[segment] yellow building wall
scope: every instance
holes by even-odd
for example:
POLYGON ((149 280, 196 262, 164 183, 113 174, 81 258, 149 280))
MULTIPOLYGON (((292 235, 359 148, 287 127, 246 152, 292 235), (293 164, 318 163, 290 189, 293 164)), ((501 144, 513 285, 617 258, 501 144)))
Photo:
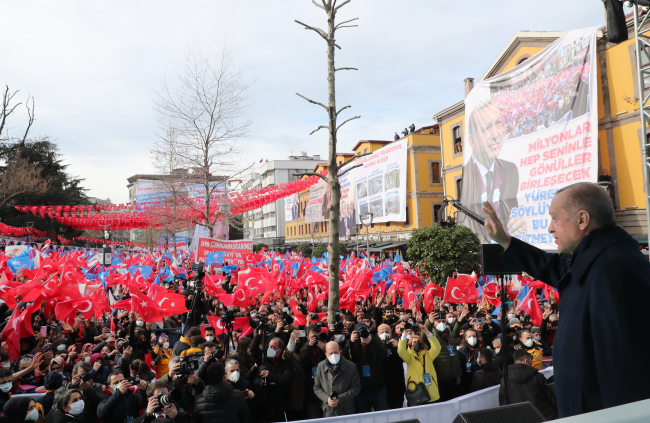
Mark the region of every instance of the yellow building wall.
POLYGON ((635 97, 635 91, 633 75, 634 70, 630 55, 629 46, 633 44, 633 39, 606 50, 607 69, 611 112, 612 117, 620 116, 626 113, 621 112, 632 113, 638 106, 633 104, 635 97))
POLYGON ((609 175, 611 175, 610 167, 609 154, 607 142, 606 130, 600 130, 598 133, 598 137, 599 147, 601 159, 602 168, 607 170, 609 175))
POLYGON ((533 56, 543 49, 543 47, 521 47, 514 56, 508 63, 502 72, 502 73, 507 71, 515 67, 517 63, 522 56, 527 55, 533 56))
POLYGON ((618 190, 621 209, 635 206, 642 210, 646 208, 643 189, 643 177, 641 165, 641 159, 638 132, 640 128, 640 122, 635 122, 628 125, 612 128, 613 135, 617 170, 618 190))

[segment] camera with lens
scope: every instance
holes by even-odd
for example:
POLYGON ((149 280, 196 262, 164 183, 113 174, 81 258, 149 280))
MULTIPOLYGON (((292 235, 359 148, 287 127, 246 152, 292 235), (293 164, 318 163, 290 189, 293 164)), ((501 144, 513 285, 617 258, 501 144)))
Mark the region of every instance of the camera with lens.
POLYGON ((364 327, 358 330, 359 337, 364 339, 368 338, 370 335, 369 331, 367 327, 364 327))
POLYGON ((264 315, 259 315, 259 319, 255 319, 251 318, 250 321, 250 325, 253 329, 257 329, 261 331, 262 332, 271 332, 275 330, 277 326, 267 323, 266 322, 266 316, 264 315))
POLYGON ((87 383, 91 382, 91 377, 90 373, 84 373, 80 375, 79 376, 80 380, 85 383, 87 383))
POLYGON ((412 330, 417 333, 418 331, 419 333, 419 326, 417 323, 407 322, 406 322, 404 326, 404 330, 412 330))
POLYGON ((219 360, 223 358, 225 354, 224 350, 217 348, 213 350, 211 354, 212 354, 212 358, 213 358, 218 361, 219 360))
POLYGON ((344 329, 344 325, 342 321, 340 321, 334 324, 334 329, 333 334, 342 334, 342 333, 344 329))
POLYGON ((284 312, 283 311, 282 317, 281 315, 280 319, 284 324, 286 326, 290 325, 294 322, 294 318, 289 315, 288 313, 284 312))
POLYGON ((135 386, 139 385, 140 381, 140 380, 139 376, 134 376, 127 379, 131 384, 131 385, 135 386))
POLYGON ((233 310, 225 310, 223 314, 221 315, 220 320, 222 324, 225 323, 232 323, 234 322, 236 317, 235 315, 235 311, 233 310))
POLYGON ((196 352, 198 353, 189 354, 185 356, 181 357, 180 363, 179 374, 180 378, 185 378, 193 373, 199 369, 200 363, 203 357, 203 352, 196 352))
POLYGON ((162 413, 164 408, 170 408, 173 404, 173 402, 181 400, 183 396, 181 390, 175 389, 167 393, 161 391, 156 398, 160 406, 153 411, 156 413, 162 413))
POLYGON ((329 337, 328 337, 327 333, 321 332, 320 332, 317 337, 318 341, 325 343, 327 342, 329 337))

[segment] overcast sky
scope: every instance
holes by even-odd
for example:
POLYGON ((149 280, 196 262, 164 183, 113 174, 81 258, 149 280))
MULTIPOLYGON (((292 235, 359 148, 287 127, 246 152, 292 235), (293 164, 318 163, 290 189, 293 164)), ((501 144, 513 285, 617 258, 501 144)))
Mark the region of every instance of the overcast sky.
MULTIPOLYGON (((253 122, 251 135, 241 142, 250 143, 250 161, 284 159, 294 150, 327 156, 327 131, 308 136, 318 125, 326 123, 324 111, 295 96, 296 92, 326 103, 326 52, 324 40, 294 23, 294 19, 322 27, 326 25, 325 13, 306 0, 184 0, 119 0, 103 1, 34 0, 3 2, 0 35, 0 85, 20 90, 21 101, 30 93, 36 98, 36 120, 31 135, 48 135, 56 141, 70 173, 83 179, 88 196, 107 198, 119 203, 128 201, 127 176, 153 171, 150 151, 159 128, 150 98, 156 78, 172 71, 175 64, 193 44, 208 50, 223 39, 231 42, 239 64, 245 67, 245 78, 253 84, 250 94, 253 104, 248 113, 253 122)), ((359 27, 338 32, 337 66, 358 67, 359 71, 337 72, 337 104, 354 106, 342 117, 363 116, 339 132, 339 151, 348 152, 361 139, 387 140, 412 122, 419 127, 433 124, 432 115, 464 98, 463 78, 479 78, 518 30, 561 31, 605 24, 601 0, 494 1, 404 0, 354 0, 339 11, 339 21, 359 17, 359 27)), ((12 135, 24 129, 26 114, 19 114, 10 121, 12 135)))

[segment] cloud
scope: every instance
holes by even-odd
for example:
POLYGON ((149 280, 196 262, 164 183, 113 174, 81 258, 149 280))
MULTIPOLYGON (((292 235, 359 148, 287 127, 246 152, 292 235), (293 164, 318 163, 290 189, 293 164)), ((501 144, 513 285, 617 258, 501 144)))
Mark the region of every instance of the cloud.
MULTIPOLYGON (((305 0, 215 2, 207 1, 178 2, 169 0, 72 2, 29 1, 4 3, 0 50, 0 83, 36 97, 37 117, 32 134, 46 134, 56 139, 71 173, 84 179, 89 195, 123 203, 128 200, 127 176, 154 171, 149 153, 159 128, 151 101, 151 87, 157 77, 169 72, 190 46, 197 44, 206 49, 225 38, 231 41, 248 80, 252 81, 250 117, 254 122, 248 143, 252 152, 248 160, 287 158, 290 151, 305 151, 325 157, 328 149, 326 130, 309 136, 313 129, 326 122, 323 110, 295 96, 296 91, 325 103, 327 98, 326 49, 322 38, 294 23, 294 19, 318 26, 326 25, 324 12, 305 0)), ((567 30, 603 24, 602 4, 596 0, 529 2, 496 0, 464 2, 420 0, 355 0, 340 10, 339 21, 359 17, 359 27, 342 30, 336 39, 343 49, 337 52, 337 66, 358 67, 359 71, 337 72, 337 106, 353 105, 342 117, 362 115, 339 132, 339 151, 349 151, 359 139, 391 139, 393 134, 414 122, 417 127, 432 124, 433 114, 463 99, 463 79, 470 76, 478 79, 518 30, 567 30)), ((17 115, 10 123, 16 133, 23 129, 25 116, 17 115)))

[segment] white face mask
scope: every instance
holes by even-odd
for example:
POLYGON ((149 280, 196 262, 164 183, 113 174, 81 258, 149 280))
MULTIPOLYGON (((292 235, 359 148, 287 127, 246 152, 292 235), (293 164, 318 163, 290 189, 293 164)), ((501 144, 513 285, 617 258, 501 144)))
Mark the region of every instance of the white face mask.
POLYGON ((336 365, 339 363, 340 359, 340 355, 338 354, 330 354, 332 355, 328 356, 328 360, 331 364, 336 365))
POLYGON ((455 318, 448 318, 447 320, 450 325, 454 323, 455 322, 455 318))
POLYGON ((400 315, 400 320, 403 321, 405 320, 406 316, 407 315, 400 315))
POLYGON ((214 337, 212 336, 206 336, 206 341, 210 342, 214 340, 214 337))
POLYGON ((475 346, 477 342, 477 338, 475 337, 469 337, 467 340, 468 344, 471 346, 475 346))
POLYGON ((140 327, 144 326, 144 322, 142 321, 137 321, 136 324, 139 328, 140 327))
POLYGON ((507 315, 507 316, 509 320, 514 318, 515 316, 515 315, 510 313, 510 314, 507 315))
POLYGON ((59 344, 57 347, 57 351, 65 351, 66 349, 66 345, 64 344, 59 344))
POLYGON ((534 339, 538 341, 542 340, 541 339, 541 336, 534 336, 534 339))
POLYGON ((382 333, 379 336, 382 341, 385 341, 390 339, 390 333, 386 332, 382 333))
POLYGON ((501 348, 496 348, 494 349, 495 355, 499 353, 500 349, 501 348))
POLYGON ((164 342, 163 345, 163 349, 168 349, 169 347, 169 342, 164 342))
POLYGON ((406 337, 407 340, 410 340, 412 336, 411 334, 407 334, 406 337))
POLYGON ((525 346, 529 348, 532 347, 533 343, 533 340, 532 339, 528 339, 523 342, 523 343, 525 346))
POLYGON ((85 362, 89 363, 90 359, 91 358, 87 356, 86 358, 85 356, 85 362))
POLYGON ((11 366, 11 364, 10 363, 6 363, 1 366, 5 369, 9 369, 11 366))
POLYGON ((0 384, 0 390, 5 393, 9 392, 11 389, 13 385, 11 382, 6 382, 8 383, 0 384))
POLYGON ((35 407, 30 413, 29 412, 25 418, 25 421, 37 421, 39 416, 39 413, 37 409, 35 407))
POLYGON ((75 415, 75 416, 80 414, 83 412, 84 408, 84 400, 80 400, 68 406, 72 409, 69 412, 69 414, 75 415))
POLYGON ((338 335, 334 335, 334 340, 337 342, 341 342, 345 339, 345 335, 339 334, 338 335))
POLYGON ((446 325, 445 324, 441 322, 442 323, 439 323, 436 327, 437 330, 441 332, 445 330, 446 329, 446 325))
POLYGON ((267 357, 270 358, 274 358, 276 355, 276 351, 273 349, 269 347, 267 350, 267 357))
POLYGON ((239 371, 234 371, 229 374, 228 378, 231 382, 236 383, 237 383, 240 377, 239 371))

